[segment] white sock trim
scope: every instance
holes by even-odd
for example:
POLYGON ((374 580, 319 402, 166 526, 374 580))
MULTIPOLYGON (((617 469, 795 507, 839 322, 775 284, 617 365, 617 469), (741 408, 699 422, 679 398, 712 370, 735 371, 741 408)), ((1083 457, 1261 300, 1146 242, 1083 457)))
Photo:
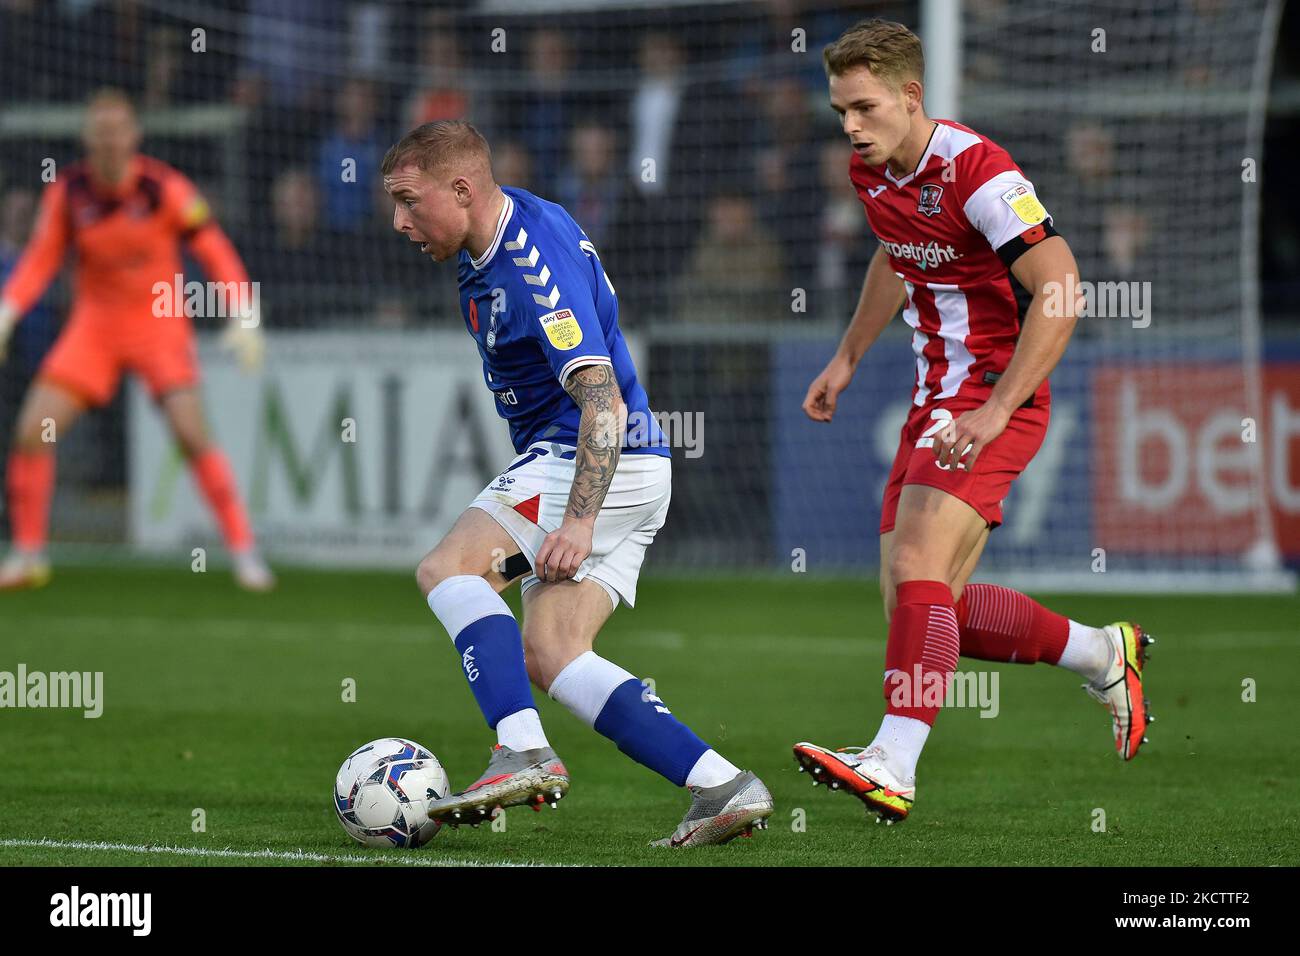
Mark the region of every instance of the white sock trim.
POLYGON ((916 766, 931 729, 930 725, 920 719, 886 713, 872 745, 882 747, 887 755, 890 768, 904 781, 910 782, 915 776, 916 766))
POLYGON ((428 595, 427 603, 454 641, 463 629, 478 620, 496 613, 514 617, 508 606, 484 578, 474 575, 458 575, 447 578, 436 586, 428 595))
POLYGON ((524 751, 550 746, 540 722, 540 717, 536 709, 528 708, 502 718, 497 723, 496 729, 499 745, 518 751, 524 751))
POLYGON ((709 748, 697 761, 686 778, 685 785, 689 787, 714 787, 732 780, 743 771, 709 748))
POLYGON ((1067 643, 1058 662, 1058 666, 1068 669, 1090 680, 1098 680, 1109 670, 1115 658, 1115 647, 1103 629, 1092 627, 1070 620, 1067 643))
POLYGON ((589 726, 593 727, 601 711, 616 688, 635 676, 631 673, 588 650, 565 666, 551 683, 548 693, 551 698, 559 702, 589 726))

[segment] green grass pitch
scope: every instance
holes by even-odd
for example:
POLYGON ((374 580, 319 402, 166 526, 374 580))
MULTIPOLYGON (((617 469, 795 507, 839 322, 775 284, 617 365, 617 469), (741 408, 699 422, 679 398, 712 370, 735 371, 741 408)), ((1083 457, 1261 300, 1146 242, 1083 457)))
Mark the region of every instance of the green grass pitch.
POLYGON ((901 827, 872 826, 856 799, 812 788, 791 759, 790 745, 803 738, 834 746, 868 743, 881 715, 884 628, 874 582, 787 577, 644 580, 636 611, 620 610, 606 627, 597 650, 655 684, 674 713, 735 762, 759 772, 777 798, 770 831, 720 847, 674 853, 646 845, 671 831, 686 808, 686 794, 635 764, 548 699, 538 701, 548 734, 572 773, 573 789, 556 811, 510 810, 505 830, 446 829, 419 851, 370 851, 353 845, 334 819, 330 798, 333 773, 351 749, 372 738, 400 734, 435 750, 459 786, 481 771, 493 738, 480 718, 448 640, 407 574, 288 572, 272 596, 240 594, 223 573, 64 567, 45 591, 0 596, 0 669, 104 671, 104 714, 97 720, 64 710, 0 709, 0 865, 165 865, 285 863, 298 850, 306 863, 701 865, 1294 865, 1299 863, 1300 602, 1293 596, 1055 597, 1048 606, 1093 624, 1132 616, 1159 638, 1147 671, 1153 713, 1152 742, 1131 765, 1115 756, 1106 712, 1082 693, 1077 676, 1054 668, 962 662, 961 669, 996 668, 1000 676, 1000 714, 985 720, 972 708, 943 712, 921 762, 917 808, 901 827), (356 680, 356 702, 342 701, 344 679, 356 680), (1245 678, 1256 681, 1256 701, 1242 702, 1245 678), (205 811, 206 831, 192 831, 195 808, 205 811), (1105 832, 1095 832, 1096 809, 1105 811, 1105 832))

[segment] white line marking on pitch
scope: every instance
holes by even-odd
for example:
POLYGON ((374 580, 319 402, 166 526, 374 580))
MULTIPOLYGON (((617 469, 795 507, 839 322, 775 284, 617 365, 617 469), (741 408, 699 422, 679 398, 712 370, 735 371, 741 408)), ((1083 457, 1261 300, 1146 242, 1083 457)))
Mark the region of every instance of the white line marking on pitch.
POLYGON ((546 866, 551 864, 503 862, 489 862, 448 858, 434 858, 407 854, 411 851, 398 851, 382 856, 334 855, 295 851, 213 849, 82 841, 0 839, 0 848, 19 848, 112 851, 199 857, 332 863, 349 863, 435 867, 468 867, 491 866, 516 867, 546 866))

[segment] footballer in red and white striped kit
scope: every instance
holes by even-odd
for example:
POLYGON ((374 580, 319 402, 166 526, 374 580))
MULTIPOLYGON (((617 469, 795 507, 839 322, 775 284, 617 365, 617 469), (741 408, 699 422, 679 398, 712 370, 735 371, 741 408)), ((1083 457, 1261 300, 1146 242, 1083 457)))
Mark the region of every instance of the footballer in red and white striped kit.
POLYGON ((850 791, 888 823, 906 818, 915 800, 915 768, 960 657, 1065 667, 1085 677, 1084 689, 1110 709, 1116 749, 1125 760, 1137 755, 1149 718, 1141 675, 1150 637, 1130 621, 1092 628, 1054 613, 1016 590, 987 584, 968 584, 991 530, 1001 524, 1003 499, 1044 440, 1050 413, 1049 376, 1074 330, 1076 304, 1053 294, 1078 275, 1074 257, 1025 174, 1003 148, 962 124, 927 117, 923 103, 924 59, 920 40, 902 24, 872 19, 855 25, 823 52, 832 104, 854 149, 849 173, 880 246, 871 260, 857 309, 834 357, 809 388, 803 407, 811 420, 828 423, 862 356, 900 308, 913 333, 916 373, 913 401, 884 494, 880 531, 882 592, 889 624, 884 685, 887 712, 871 745, 831 750, 806 742, 795 745, 795 757, 816 783, 850 791), (1023 317, 1016 302, 1016 282, 1033 296, 1023 317))

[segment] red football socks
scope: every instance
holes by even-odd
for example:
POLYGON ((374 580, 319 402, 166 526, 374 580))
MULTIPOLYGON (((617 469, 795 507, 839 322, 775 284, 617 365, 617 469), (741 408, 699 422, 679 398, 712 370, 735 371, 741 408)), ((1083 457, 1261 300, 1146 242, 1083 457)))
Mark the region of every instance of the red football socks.
POLYGON ((907 581, 896 586, 897 604, 891 617, 886 654, 886 673, 884 688, 888 714, 915 718, 932 725, 942 704, 958 661, 960 642, 958 624, 950 588, 946 583, 935 581, 907 581))
POLYGON ((1052 665, 1058 662, 1069 638, 1069 620, 1047 609, 1026 595, 1008 588, 987 584, 967 584, 955 606, 960 632, 960 655, 983 660, 1031 664, 1041 660, 1052 665))
POLYGON ((254 540, 250 522, 238 492, 233 473, 225 456, 219 449, 211 448, 191 461, 192 472, 218 523, 227 547, 233 552, 242 552, 252 547, 254 540))
POLYGON ((16 547, 23 551, 36 552, 44 549, 48 535, 49 514, 55 482, 55 458, 54 449, 36 451, 10 450, 7 469, 7 486, 12 538, 16 547))

